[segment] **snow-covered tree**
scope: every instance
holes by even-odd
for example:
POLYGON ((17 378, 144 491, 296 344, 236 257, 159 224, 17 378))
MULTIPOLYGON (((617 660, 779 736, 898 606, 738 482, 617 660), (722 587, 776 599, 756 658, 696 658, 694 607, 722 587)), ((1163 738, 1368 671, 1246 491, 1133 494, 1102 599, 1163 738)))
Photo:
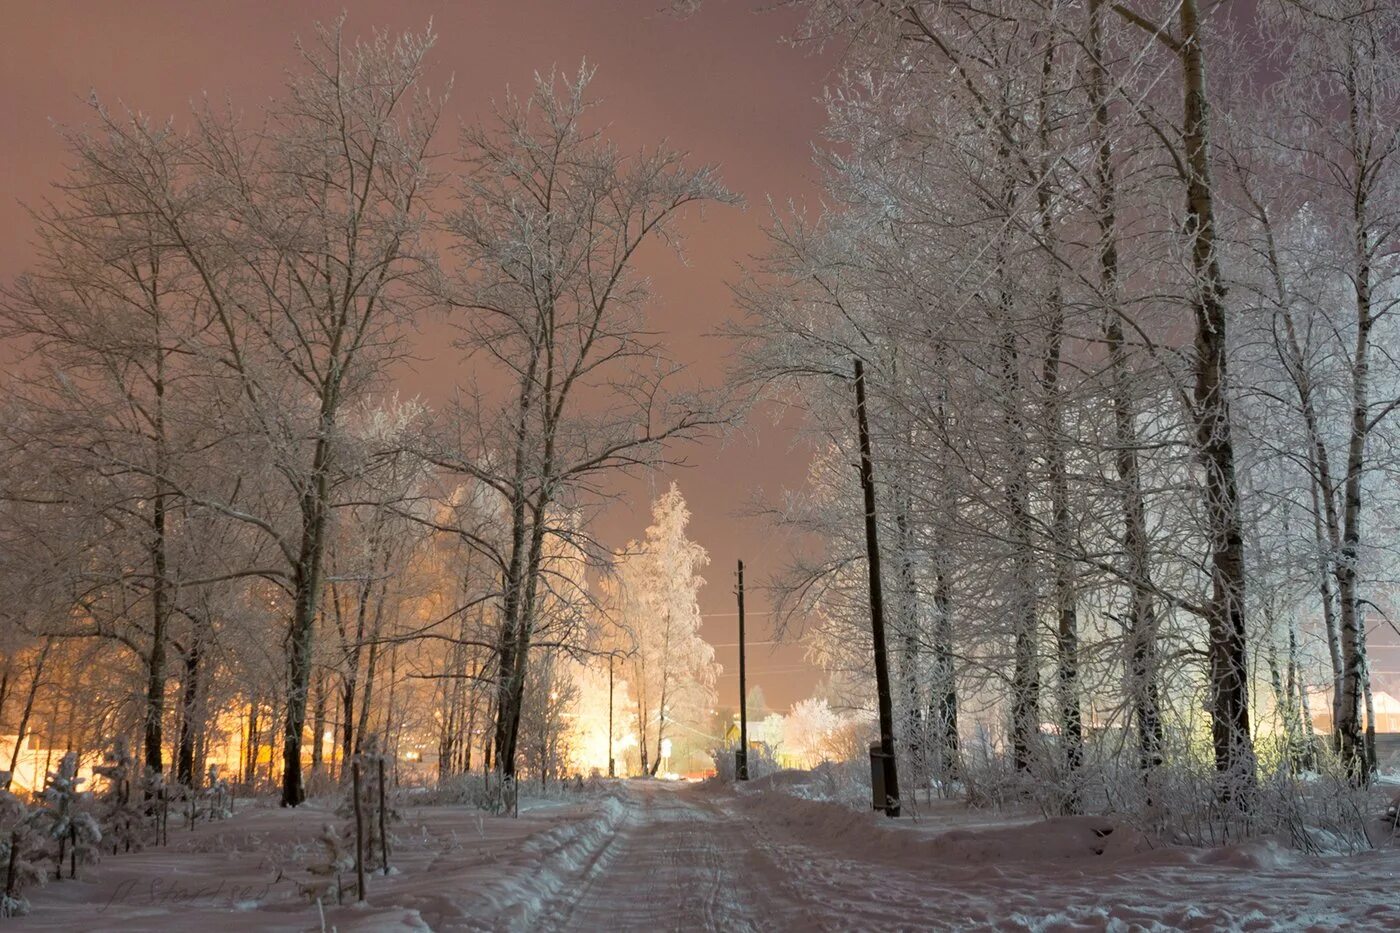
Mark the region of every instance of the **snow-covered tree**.
POLYGON ((571 79, 552 72, 538 77, 528 97, 507 96, 491 122, 466 128, 462 140, 462 203, 447 222, 451 248, 461 264, 443 284, 442 295, 461 331, 459 346, 481 365, 491 367, 504 391, 474 390, 453 412, 450 441, 434 462, 483 484, 498 496, 506 531, 501 540, 471 539, 502 567, 500 629, 496 648, 495 751, 497 768, 507 777, 515 773, 523 695, 547 582, 541 569, 552 537, 568 536, 568 524, 555 526, 565 512, 594 497, 610 475, 664 463, 674 444, 699 437, 724 417, 715 400, 676 388, 680 366, 671 362, 646 323, 650 290, 636 260, 647 243, 672 241, 686 208, 738 200, 722 186, 712 165, 689 166, 684 154, 663 146, 627 155, 591 124, 590 68, 571 79))
POLYGON ((145 808, 142 801, 145 782, 141 778, 141 770, 129 750, 125 739, 118 737, 104 755, 103 762, 94 768, 94 773, 106 782, 100 792, 97 815, 104 839, 110 844, 113 853, 140 848, 145 817, 145 808))
POLYGON ((41 799, 42 803, 32 816, 33 823, 49 841, 50 849, 55 855, 55 878, 60 880, 65 859, 69 862, 69 878, 76 878, 76 864, 96 861, 97 845, 103 839, 100 826, 87 807, 88 796, 79 789, 86 780, 78 776, 79 765, 77 752, 68 752, 62 758, 57 769, 49 773, 41 799))
POLYGON ((639 742, 640 767, 644 773, 655 774, 661 763, 663 743, 678 731, 671 724, 694 726, 707 720, 707 710, 713 705, 716 670, 713 648, 702 638, 698 594, 705 581, 698 573, 710 561, 705 549, 686 535, 691 514, 675 482, 652 505, 652 522, 641 541, 630 544, 617 558, 617 576, 612 609, 631 647, 629 687, 635 705, 634 716, 639 742))
POLYGON ((358 801, 355 797, 355 782, 347 779, 344 784, 344 797, 336 811, 344 820, 342 838, 347 851, 362 853, 364 874, 381 869, 387 874, 392 842, 388 827, 401 818, 394 804, 396 798, 388 784, 393 776, 377 735, 364 737, 360 752, 354 758, 352 764, 358 766, 358 801), (360 847, 356 846, 357 827, 361 834, 360 847))
POLYGON ((0 890, 0 918, 20 916, 28 913, 30 904, 23 896, 24 888, 45 882, 45 873, 37 859, 42 853, 40 840, 33 831, 31 810, 25 803, 7 789, 8 781, 0 781, 0 870, 3 874, 3 886, 0 890))

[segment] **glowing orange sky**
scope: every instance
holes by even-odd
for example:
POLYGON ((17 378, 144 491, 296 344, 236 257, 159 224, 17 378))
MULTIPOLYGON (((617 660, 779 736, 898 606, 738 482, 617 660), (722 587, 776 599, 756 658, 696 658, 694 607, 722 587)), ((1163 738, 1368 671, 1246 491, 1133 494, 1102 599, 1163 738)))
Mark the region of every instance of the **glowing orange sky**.
MULTIPOLYGON (((604 98, 603 115, 622 144, 652 143, 664 137, 700 160, 720 162, 725 182, 748 198, 749 208, 708 210, 703 223, 687 223, 686 267, 665 256, 648 263, 658 292, 654 327, 665 334, 674 355, 712 382, 723 377, 727 345, 706 335, 734 313, 727 283, 738 277, 737 263, 761 251, 766 202, 815 197, 810 148, 824 120, 818 97, 828 77, 829 62, 781 43, 797 21, 792 13, 758 13, 762 0, 711 0, 697 16, 682 20, 659 11, 666 0, 246 0, 219 3, 166 0, 108 2, 3 0, 0 11, 0 279, 9 280, 30 261, 29 221, 20 202, 39 200, 61 172, 65 155, 50 122, 80 123, 90 91, 155 116, 184 118, 191 100, 206 92, 251 111, 280 88, 284 72, 294 61, 293 36, 348 9, 347 33, 422 28, 431 17, 440 38, 431 59, 433 86, 455 79, 440 149, 451 149, 455 124, 479 119, 506 87, 526 88, 535 70, 574 70, 584 58, 599 68, 593 88, 604 98)), ((708 549, 713 561, 702 597, 707 639, 719 646, 721 703, 734 703, 736 686, 732 577, 735 558, 745 558, 751 584, 762 581, 782 558, 785 544, 762 525, 735 517, 734 509, 758 490, 771 494, 801 482, 808 457, 793 445, 791 432, 764 419, 727 444, 712 444, 690 455, 691 468, 674 472, 694 512, 693 537, 708 549)), ((780 708, 808 694, 818 678, 795 645, 752 650, 748 677, 780 708)), ((404 392, 439 399, 464 373, 453 353, 434 354, 423 340, 422 360, 398 379, 404 392)), ((612 545, 641 534, 648 521, 647 483, 630 502, 610 510, 600 534, 612 545)), ((764 642, 770 637, 762 594, 752 594, 750 640, 764 642)))

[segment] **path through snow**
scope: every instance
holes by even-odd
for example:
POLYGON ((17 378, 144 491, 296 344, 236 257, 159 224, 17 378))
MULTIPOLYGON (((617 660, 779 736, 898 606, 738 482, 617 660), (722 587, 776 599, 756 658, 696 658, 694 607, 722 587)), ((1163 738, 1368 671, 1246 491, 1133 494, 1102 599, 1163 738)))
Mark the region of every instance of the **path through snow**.
POLYGON ((626 787, 632 808, 590 863, 538 917, 541 928, 568 930, 914 930, 1400 930, 1400 858, 1393 849, 1344 858, 1312 858, 1263 843, 1226 850, 1151 849, 1131 830, 1091 817, 947 832, 934 821, 885 826, 881 817, 773 792, 738 795, 714 788, 638 783, 626 787))
MULTIPOLYGON (((329 908, 324 930, 383 931, 882 930, 1160 931, 1165 930, 1400 930, 1400 850, 1390 847, 1351 857, 1311 858, 1264 842, 1222 850, 1154 849, 1129 828, 1091 817, 1044 821, 953 811, 890 824, 883 817, 770 789, 626 781, 601 794, 523 811, 520 820, 486 816, 458 806, 403 807, 393 875, 371 877, 368 904, 329 908)), ((34 914, 11 923, 16 930, 322 930, 316 910, 297 895, 295 883, 326 809, 312 807, 290 812, 258 808, 173 838, 171 847, 106 858, 80 881, 51 884, 32 892, 34 914)))

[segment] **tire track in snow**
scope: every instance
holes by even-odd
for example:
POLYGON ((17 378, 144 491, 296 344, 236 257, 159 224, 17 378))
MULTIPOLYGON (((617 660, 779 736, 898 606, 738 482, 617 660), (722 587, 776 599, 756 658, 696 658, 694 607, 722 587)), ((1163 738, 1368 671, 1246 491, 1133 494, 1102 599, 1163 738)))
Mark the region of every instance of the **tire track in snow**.
POLYGON ((686 788, 669 787, 638 781, 627 788, 634 810, 582 874, 575 889, 543 912, 541 927, 550 930, 705 930, 750 931, 773 929, 776 903, 770 886, 776 872, 754 865, 754 853, 737 832, 734 819, 709 805, 686 788))

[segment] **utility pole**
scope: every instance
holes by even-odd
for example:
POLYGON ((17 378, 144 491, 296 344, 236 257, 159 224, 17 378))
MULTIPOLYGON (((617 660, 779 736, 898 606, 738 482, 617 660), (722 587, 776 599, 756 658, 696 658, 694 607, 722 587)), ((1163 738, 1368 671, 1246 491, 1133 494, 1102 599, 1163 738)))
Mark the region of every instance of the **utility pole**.
POLYGON ((609 652, 609 704, 608 727, 608 778, 615 778, 615 762, 613 754, 613 742, 614 690, 614 665, 615 655, 609 652))
POLYGON ((873 465, 867 413, 864 372, 862 362, 856 358, 854 367, 860 462, 860 476, 864 496, 865 526, 869 580, 869 597, 876 678, 880 736, 880 754, 884 783, 886 816, 897 817, 900 813, 900 802, 895 755, 891 694, 886 647, 873 465))
POLYGON ((741 781, 748 781, 747 751, 748 749, 747 736, 746 686, 745 627, 744 590, 744 561, 738 560, 738 586, 737 590, 738 606, 739 689, 740 697, 740 745, 736 757, 736 778, 741 781))

